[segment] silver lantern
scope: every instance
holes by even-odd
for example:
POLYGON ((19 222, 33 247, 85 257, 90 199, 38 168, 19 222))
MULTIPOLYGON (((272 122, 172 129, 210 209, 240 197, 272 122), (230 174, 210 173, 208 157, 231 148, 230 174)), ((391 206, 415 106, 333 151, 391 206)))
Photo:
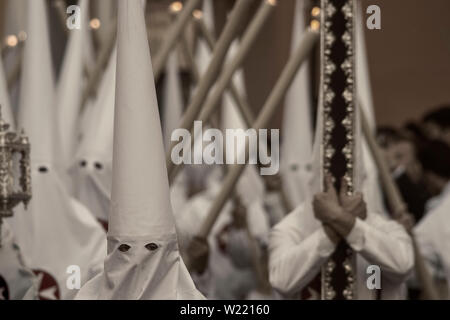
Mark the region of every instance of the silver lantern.
POLYGON ((23 130, 19 134, 10 130, 10 124, 6 123, 1 114, 1 105, 0 107, 0 232, 3 219, 13 216, 13 208, 22 202, 26 208, 31 198, 31 178, 30 155, 30 145, 28 137, 24 134, 23 130))

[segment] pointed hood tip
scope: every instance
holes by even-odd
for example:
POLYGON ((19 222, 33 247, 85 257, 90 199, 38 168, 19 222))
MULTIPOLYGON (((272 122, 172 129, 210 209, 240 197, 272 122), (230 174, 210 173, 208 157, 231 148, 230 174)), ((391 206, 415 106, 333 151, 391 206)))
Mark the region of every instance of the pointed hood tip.
POLYGON ((23 57, 23 62, 21 82, 20 105, 18 113, 18 123, 19 127, 23 127, 29 136, 32 145, 31 154, 31 159, 35 164, 52 162, 55 157, 55 114, 53 106, 54 102, 54 79, 50 45, 47 9, 43 0, 28 1, 27 32, 28 36, 24 46, 23 57))
POLYGON ((149 47, 143 9, 140 1, 127 1, 119 1, 118 46, 115 107, 112 202, 110 215, 109 234, 121 236, 146 236, 158 233, 175 233, 175 226, 169 196, 169 189, 164 149, 149 47))

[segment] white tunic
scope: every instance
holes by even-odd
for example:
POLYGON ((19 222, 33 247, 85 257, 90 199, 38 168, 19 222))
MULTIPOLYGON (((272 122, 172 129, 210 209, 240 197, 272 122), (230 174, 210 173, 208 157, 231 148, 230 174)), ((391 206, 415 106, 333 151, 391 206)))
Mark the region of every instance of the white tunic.
POLYGON ((32 271, 26 266, 21 254, 20 249, 16 243, 11 229, 5 220, 0 228, 1 228, 0 266, 0 300, 8 300, 37 299, 38 295, 37 280, 32 271))
MULTIPOLYGON (((334 251, 335 245, 328 237, 316 219, 312 220, 313 212, 310 205, 306 207, 301 205, 272 229, 270 240, 269 276, 272 285, 284 295, 292 296, 298 293, 314 279, 323 264, 334 251)), ((411 240, 403 227, 394 221, 390 221, 375 213, 368 213, 366 220, 357 219, 354 227, 346 239, 348 243, 357 254, 357 299, 374 299, 376 295, 375 291, 369 290, 366 285, 367 275, 366 270, 369 265, 377 265, 381 268, 382 288, 382 299, 404 299, 403 284, 413 266, 413 252, 411 240)))
POLYGON ((415 228, 414 232, 419 249, 422 255, 428 263, 432 270, 436 278, 446 279, 450 289, 450 219, 449 215, 450 207, 450 193, 447 194, 436 207, 432 211, 428 212, 425 216, 415 228))

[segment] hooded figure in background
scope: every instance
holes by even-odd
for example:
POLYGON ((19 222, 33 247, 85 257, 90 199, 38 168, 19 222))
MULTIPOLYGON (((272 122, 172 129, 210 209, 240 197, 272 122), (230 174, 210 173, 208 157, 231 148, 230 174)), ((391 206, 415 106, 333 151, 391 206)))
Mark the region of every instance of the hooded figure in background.
POLYGON ((108 255, 104 261, 103 271, 83 287, 78 294, 77 299, 199 299, 204 298, 197 290, 180 256, 174 219, 170 203, 167 173, 152 67, 142 3, 138 0, 124 0, 119 2, 117 73, 114 132, 113 175, 111 209, 109 217, 108 244, 108 255))
MULTIPOLYGON (((81 12, 81 29, 76 29, 70 30, 68 42, 66 46, 65 54, 55 95, 55 103, 57 111, 57 130, 59 141, 61 169, 65 179, 67 172, 73 160, 79 141, 79 137, 78 133, 80 122, 79 116, 85 80, 85 75, 84 71, 87 66, 85 55, 89 50, 90 39, 88 18, 89 16, 89 5, 87 0, 81 0, 78 2, 81 12)), ((68 181, 69 190, 72 191, 72 184, 68 181)))
POLYGON ((73 163, 70 169, 70 174, 74 182, 74 196, 89 209, 94 216, 103 226, 106 231, 107 227, 111 195, 112 175, 112 158, 114 123, 114 102, 116 82, 116 59, 117 53, 115 48, 112 53, 106 69, 103 75, 96 100, 92 102, 91 110, 85 110, 89 115, 89 119, 84 132, 73 163))
MULTIPOLYGON (((284 113, 283 118, 283 140, 281 148, 281 172, 283 184, 283 189, 286 193, 289 203, 293 207, 298 206, 305 198, 307 191, 307 182, 310 177, 311 165, 310 163, 312 151, 312 116, 311 109, 309 69, 308 65, 304 65, 298 72, 286 96, 284 113)), ((306 26, 304 19, 305 5, 305 0, 297 0, 295 8, 293 29, 292 33, 291 52, 296 50, 306 26)))
MULTIPOLYGON (((328 259, 334 251, 339 240, 344 239, 357 255, 356 290, 358 299, 376 299, 375 290, 368 290, 366 283, 366 270, 369 265, 377 265, 381 267, 382 281, 382 299, 404 299, 404 282, 407 278, 413 266, 414 259, 411 239, 402 226, 394 221, 384 218, 381 212, 377 211, 378 207, 372 193, 373 187, 369 185, 373 180, 366 179, 363 170, 360 143, 356 155, 356 162, 359 167, 356 171, 355 182, 356 190, 362 190, 351 197, 346 196, 344 184, 339 195, 335 192, 331 182, 328 182, 329 191, 322 192, 321 181, 321 173, 320 148, 322 131, 321 118, 322 107, 319 112, 313 159, 313 173, 310 183, 310 192, 304 202, 300 205, 271 230, 269 249, 270 254, 269 263, 269 274, 272 285, 285 296, 298 296, 320 272, 322 266, 328 259), (344 231, 336 238, 334 233, 328 231, 317 217, 322 204, 322 198, 326 198, 326 210, 343 210, 346 216, 351 218, 353 224, 344 231), (317 205, 319 197, 320 205, 317 205)), ((309 292, 302 298, 319 298, 315 292, 309 292)))
POLYGON ((64 183, 57 170, 56 130, 56 108, 53 103, 54 89, 46 6, 43 0, 28 1, 28 38, 25 44, 21 83, 21 94, 18 127, 23 128, 31 143, 31 171, 33 196, 26 210, 21 206, 17 207, 15 214, 9 221, 26 262, 39 279, 39 299, 72 299, 77 289, 67 285, 70 274, 66 273, 72 265, 78 267, 81 285, 98 272, 105 255, 106 239, 101 227, 86 208, 69 196, 64 183))

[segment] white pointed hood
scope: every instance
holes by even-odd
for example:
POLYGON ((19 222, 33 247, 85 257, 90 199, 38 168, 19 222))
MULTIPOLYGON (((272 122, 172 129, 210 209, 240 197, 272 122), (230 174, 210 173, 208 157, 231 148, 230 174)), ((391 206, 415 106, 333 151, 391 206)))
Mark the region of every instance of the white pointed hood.
POLYGON ((112 202, 109 224, 109 235, 116 236, 148 236, 154 232, 166 234, 174 233, 174 223, 170 206, 169 191, 161 128, 159 117, 153 73, 142 7, 139 1, 124 1, 119 4, 119 17, 116 90, 114 134, 113 167, 112 202))
POLYGON ((86 38, 87 33, 89 10, 87 0, 80 0, 79 3, 81 11, 81 29, 69 30, 69 40, 66 49, 55 97, 55 107, 57 111, 57 127, 61 153, 60 154, 61 159, 57 160, 62 164, 64 170, 68 169, 73 159, 78 141, 78 129, 81 100, 83 93, 83 84, 84 77, 83 73, 84 63, 84 53, 87 49, 85 45, 89 42, 86 38))
MULTIPOLYGON (((355 32, 356 38, 356 56, 355 60, 356 64, 356 74, 358 101, 362 108, 366 117, 372 133, 375 134, 376 126, 376 122, 370 78, 370 72, 368 62, 365 38, 364 34, 365 22, 363 11, 359 2, 357 3, 356 28, 355 32)), ((374 212, 382 213, 386 213, 377 167, 368 146, 365 137, 362 140, 362 158, 364 163, 365 171, 367 175, 368 185, 371 202, 369 205, 374 212)))
POLYGON ((356 39, 356 70, 358 98, 361 103, 369 124, 373 130, 375 130, 376 122, 374 109, 369 67, 368 62, 366 46, 364 30, 365 28, 365 21, 362 7, 359 2, 357 2, 358 6, 356 18, 356 27, 355 31, 356 39))
POLYGON ((78 297, 80 299, 162 299, 193 298, 199 296, 179 255, 175 226, 169 198, 169 189, 161 128, 159 118, 157 102, 144 16, 140 0, 121 0, 119 4, 117 71, 114 135, 113 178, 111 209, 109 220, 108 243, 108 257, 104 260, 104 272, 83 287, 78 297))
POLYGON ((76 198, 88 207, 97 219, 106 224, 108 220, 110 203, 112 179, 112 158, 114 122, 114 112, 116 61, 116 50, 114 50, 102 78, 96 100, 91 102, 90 110, 86 110, 88 119, 75 157, 70 170, 70 174, 74 181, 74 193, 76 198))
POLYGON ((54 83, 51 54, 49 37, 48 18, 44 0, 28 1, 28 22, 26 30, 28 35, 23 54, 23 61, 21 79, 21 86, 20 105, 18 119, 18 127, 24 129, 30 140, 32 146, 31 151, 31 158, 34 163, 48 164, 53 162, 55 154, 55 133, 54 128, 55 122, 54 117, 55 115, 53 106, 54 88, 54 83))
MULTIPOLYGON (((285 106, 283 118, 283 125, 281 153, 281 171, 283 183, 283 187, 290 203, 294 207, 300 204, 304 199, 306 192, 307 185, 305 181, 310 173, 310 162, 312 151, 312 129, 310 88, 309 69, 307 63, 301 67, 294 79, 285 99, 285 106)), ((294 52, 300 43, 301 38, 306 29, 306 23, 304 18, 305 0, 297 0, 295 8, 294 21, 291 46, 291 51, 294 52)))
POLYGON ((76 294, 76 290, 70 290, 67 284, 67 267, 73 265, 79 266, 82 284, 95 274, 105 255, 106 241, 104 233, 101 227, 88 211, 81 204, 70 198, 62 181, 53 163, 54 141, 55 137, 52 98, 53 91, 47 22, 46 9, 44 0, 28 1, 29 9, 28 39, 25 48, 22 75, 20 121, 31 141, 31 170, 33 197, 25 211, 23 205, 17 206, 15 216, 9 220, 23 254, 29 260, 29 265, 40 279, 39 288, 40 299, 70 299, 76 294))

